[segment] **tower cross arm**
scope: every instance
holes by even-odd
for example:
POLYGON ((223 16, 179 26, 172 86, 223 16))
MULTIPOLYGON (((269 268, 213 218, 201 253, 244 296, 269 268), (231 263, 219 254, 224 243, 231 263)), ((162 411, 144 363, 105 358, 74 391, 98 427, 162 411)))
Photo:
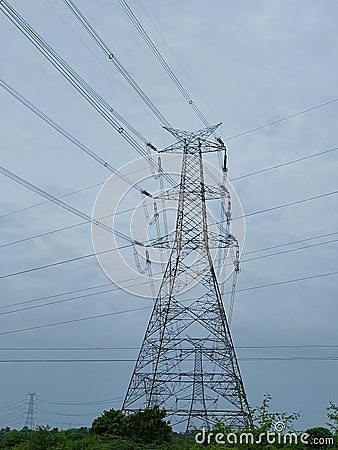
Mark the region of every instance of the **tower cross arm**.
POLYGON ((163 149, 158 151, 159 153, 172 152, 177 152, 182 153, 184 147, 187 151, 189 153, 196 153, 202 150, 202 153, 211 152, 215 152, 220 150, 224 148, 223 142, 217 137, 215 141, 213 141, 206 139, 222 124, 220 123, 195 132, 189 132, 182 130, 165 127, 164 128, 179 140, 177 142, 163 149))
MULTIPOLYGON (((208 245, 210 249, 225 248, 238 248, 238 241, 232 234, 228 233, 221 235, 215 232, 209 232, 208 245)), ((166 235, 149 241, 146 245, 148 247, 163 249, 172 249, 175 243, 176 239, 176 232, 174 231, 166 235)), ((181 241, 182 248, 189 250, 198 248, 204 244, 203 236, 197 237, 192 241, 189 237, 182 236, 181 241)))

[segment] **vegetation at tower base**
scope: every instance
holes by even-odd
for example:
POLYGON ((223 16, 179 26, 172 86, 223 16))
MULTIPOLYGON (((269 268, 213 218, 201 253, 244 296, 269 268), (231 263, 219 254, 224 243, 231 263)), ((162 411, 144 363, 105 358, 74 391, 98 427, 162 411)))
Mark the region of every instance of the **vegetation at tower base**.
POLYGON ((121 437, 126 434, 126 416, 119 410, 110 409, 112 410, 102 412, 101 416, 94 420, 91 428, 89 433, 100 436, 112 436, 121 437))
POLYGON ((215 443, 215 438, 218 433, 229 437, 228 441, 223 445, 223 448, 242 449, 250 448, 255 449, 259 449, 264 448, 268 449, 277 448, 304 448, 301 446, 291 446, 283 444, 278 445, 278 443, 272 444, 268 442, 267 435, 268 432, 275 432, 274 424, 283 423, 283 432, 290 433, 295 433, 294 423, 300 416, 299 412, 292 413, 278 412, 271 412, 270 405, 272 398, 270 394, 264 394, 262 403, 259 407, 251 408, 251 413, 253 420, 253 427, 239 430, 231 427, 225 426, 220 420, 212 429, 213 436, 209 439, 211 443, 215 443))
POLYGON ((284 424, 285 430, 291 431, 295 431, 293 424, 300 416, 299 412, 290 413, 270 412, 270 405, 272 397, 271 394, 265 394, 263 397, 262 404, 258 407, 252 409, 252 414, 256 430, 263 432, 273 428, 274 424, 280 422, 284 424))
POLYGON ((206 448, 210 450, 222 449, 235 450, 244 450, 251 449, 256 450, 289 449, 302 450, 321 449, 338 449, 338 406, 331 402, 327 408, 328 428, 320 427, 311 428, 305 431, 311 438, 311 444, 305 445, 298 441, 298 443, 269 443, 266 439, 262 439, 260 443, 248 443, 244 439, 241 443, 239 439, 234 443, 217 444, 214 438, 217 433, 231 434, 239 437, 241 433, 252 433, 256 438, 262 433, 274 430, 275 424, 282 421, 286 429, 281 433, 294 432, 294 422, 299 418, 299 413, 283 413, 271 412, 270 408, 271 396, 266 394, 260 407, 251 410, 254 420, 254 429, 238 430, 227 427, 219 421, 211 431, 213 435, 209 442, 199 443, 195 441, 197 430, 189 434, 183 434, 172 432, 171 426, 166 420, 166 412, 157 407, 127 415, 120 411, 112 409, 104 412, 98 418, 94 420, 90 428, 83 427, 76 429, 61 430, 47 426, 40 426, 34 431, 25 427, 20 430, 12 430, 8 427, 0 428, 0 449, 23 450, 154 450, 194 450, 206 448), (333 443, 324 443, 327 437, 335 438, 333 443), (312 439, 317 439, 315 444, 312 439))
POLYGON ((155 406, 155 407, 135 412, 129 415, 125 415, 120 411, 112 409, 103 413, 99 418, 95 419, 90 430, 92 434, 108 437, 110 436, 125 437, 134 441, 146 444, 154 443, 161 444, 170 442, 172 438, 172 429, 169 423, 165 421, 166 412, 155 406))

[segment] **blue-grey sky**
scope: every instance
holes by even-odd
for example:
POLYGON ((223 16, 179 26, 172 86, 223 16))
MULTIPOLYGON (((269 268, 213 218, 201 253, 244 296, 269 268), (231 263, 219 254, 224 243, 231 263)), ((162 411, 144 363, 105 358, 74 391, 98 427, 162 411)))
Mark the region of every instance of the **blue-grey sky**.
MULTIPOLYGON (((211 123, 222 121, 221 133, 229 150, 230 179, 291 160, 336 147, 337 102, 235 139, 227 138, 310 107, 336 98, 337 5, 335 1, 318 2, 310 0, 238 1, 135 1, 129 3, 183 84, 211 123), (170 47, 170 51, 155 28, 154 23, 170 47)), ((151 305, 151 301, 117 291, 84 299, 3 315, 12 308, 0 308, 0 360, 30 358, 135 358, 149 317, 149 310, 22 332, 1 334, 13 330, 151 305), (56 352, 4 351, 5 347, 37 347, 132 347, 128 350, 56 352)), ((103 408, 111 405, 59 406, 42 402, 77 403, 116 398, 112 406, 119 407, 133 367, 129 362, 111 363, 50 363, 0 364, 0 425, 22 426, 24 403, 9 410, 1 408, 24 399, 27 392, 38 392, 37 422, 65 426, 69 423, 88 425, 103 408)), ((232 335, 237 346, 294 345, 338 345, 336 290, 337 277, 331 276, 295 283, 237 293, 232 335)), ((46 113, 117 168, 139 156, 83 99, 1 12, 0 76, 46 113)), ((0 100, 1 165, 56 196, 104 182, 110 174, 1 89, 0 100)), ((160 148, 172 142, 159 123, 135 95, 71 15, 62 1, 37 0, 30 2, 11 0, 10 4, 118 111, 144 135, 160 148)), ((250 404, 258 405, 266 392, 272 393, 272 408, 279 411, 301 411, 300 428, 325 424, 328 401, 338 402, 336 381, 337 361, 287 361, 242 361, 240 365, 250 404)), ((76 3, 134 77, 175 127, 190 130, 201 128, 200 123, 134 29, 117 1, 103 0, 96 2, 83 0, 76 3)), ((332 153, 232 182, 247 213, 337 190, 338 153, 332 153)), ((338 231, 337 197, 333 195, 298 205, 247 217, 245 252, 338 231)), ((109 283, 94 257, 79 261, 0 280, 0 306, 109 283)), ((42 202, 42 198, 0 176, 0 218, 1 244, 77 223, 80 219, 52 204, 47 204, 9 215, 13 211, 42 202)), ((337 243, 332 243, 294 252, 243 263, 237 289, 337 271, 337 243)), ((56 234, 0 248, 1 275, 86 254, 92 252, 90 225, 86 225, 56 234)), ((263 356, 337 356, 337 349, 300 349, 238 350, 239 358, 263 356)), ((68 203, 90 215, 100 186, 65 198, 68 203)), ((325 242, 334 236, 308 243, 325 242)), ((140 196, 135 190, 135 204, 140 196)))

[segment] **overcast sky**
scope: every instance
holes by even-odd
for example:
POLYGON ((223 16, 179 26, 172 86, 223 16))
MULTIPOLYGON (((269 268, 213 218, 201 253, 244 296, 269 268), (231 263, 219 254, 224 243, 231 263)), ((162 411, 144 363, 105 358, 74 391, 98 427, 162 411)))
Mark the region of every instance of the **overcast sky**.
MULTIPOLYGON (((338 32, 336 24, 338 2, 294 1, 173 1, 136 0, 129 3, 164 56, 210 123, 222 122, 221 132, 229 151, 229 179, 337 147, 337 102, 243 136, 227 140, 233 136, 336 98, 338 32)), ((243 263, 238 285, 232 331, 236 346, 302 345, 338 345, 336 275, 241 292, 244 288, 337 271, 337 242, 331 243, 243 263)), ((151 301, 117 290, 108 293, 10 314, 2 314, 25 306, 0 309, 0 359, 136 358, 151 309, 80 322, 5 334, 9 331, 152 305, 151 301), (130 347, 130 350, 63 351, 7 351, 6 347, 40 347, 130 347)), ((38 392, 37 423, 87 425, 105 408, 120 406, 133 366, 132 362, 88 363, 0 363, 0 425, 22 426, 26 392, 38 392), (48 404, 43 402, 73 403, 98 401, 114 398, 115 402, 79 407, 48 404), (1 408, 22 401, 11 409, 1 408)), ((55 196, 59 196, 94 185, 98 186, 64 198, 68 203, 90 215, 101 184, 109 177, 110 173, 49 127, 4 90, 0 89, 1 165, 55 196)), ((42 110, 115 167, 125 165, 139 156, 62 77, 1 12, 0 76, 42 110)), ((124 117, 160 149, 173 141, 77 23, 61 0, 56 2, 11 0, 10 4, 124 117)), ((259 405, 265 392, 271 393, 273 410, 302 413, 297 428, 324 425, 328 401, 338 402, 337 381, 338 361, 301 360, 240 361, 250 405, 259 405)), ((80 0, 77 4, 114 52, 174 127, 189 130, 199 129, 203 126, 148 49, 117 2, 80 0)), ((252 176, 232 181, 245 210, 245 214, 337 190, 338 151, 252 176)), ((248 217, 246 221, 246 252, 321 235, 338 232, 337 195, 330 196, 248 217)), ((0 245, 79 223, 80 219, 52 204, 45 204, 19 212, 15 211, 43 202, 42 198, 0 175, 0 245)), ((95 258, 86 259, 0 280, 1 306, 110 283, 95 258)), ((93 252, 90 225, 82 225, 62 232, 0 248, 1 275, 8 274, 93 252)), ((238 357, 337 356, 337 348, 238 349, 238 357)), ((254 256, 334 240, 338 234, 252 255, 254 256)), ((119 231, 128 233, 128 219, 121 221, 119 231)), ((136 205, 141 198, 135 190, 129 201, 136 205)), ((68 299, 70 295, 49 300, 68 299)))

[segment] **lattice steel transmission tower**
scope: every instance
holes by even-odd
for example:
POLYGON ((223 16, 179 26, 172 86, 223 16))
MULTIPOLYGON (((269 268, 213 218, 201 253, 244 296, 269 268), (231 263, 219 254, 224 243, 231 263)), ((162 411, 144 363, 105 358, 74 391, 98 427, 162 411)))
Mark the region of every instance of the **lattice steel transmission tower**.
POLYGON ((180 184, 162 193, 161 197, 167 199, 178 199, 178 206, 175 231, 151 242, 154 247, 170 249, 170 255, 124 401, 122 408, 126 413, 158 405, 166 409, 172 424, 189 431, 200 427, 210 428, 218 418, 228 425, 240 428, 251 425, 251 416, 230 332, 211 251, 218 248, 238 250, 238 242, 229 230, 218 233, 212 231, 206 200, 216 200, 225 195, 225 185, 205 186, 203 153, 226 151, 225 145, 219 137, 213 141, 210 137, 219 125, 215 125, 193 133, 167 128, 179 141, 161 152, 183 152, 180 184))
POLYGON ((27 408, 24 426, 30 428, 28 429, 34 430, 35 428, 35 412, 37 395, 34 391, 33 393, 28 393, 26 397, 27 401, 27 408))

